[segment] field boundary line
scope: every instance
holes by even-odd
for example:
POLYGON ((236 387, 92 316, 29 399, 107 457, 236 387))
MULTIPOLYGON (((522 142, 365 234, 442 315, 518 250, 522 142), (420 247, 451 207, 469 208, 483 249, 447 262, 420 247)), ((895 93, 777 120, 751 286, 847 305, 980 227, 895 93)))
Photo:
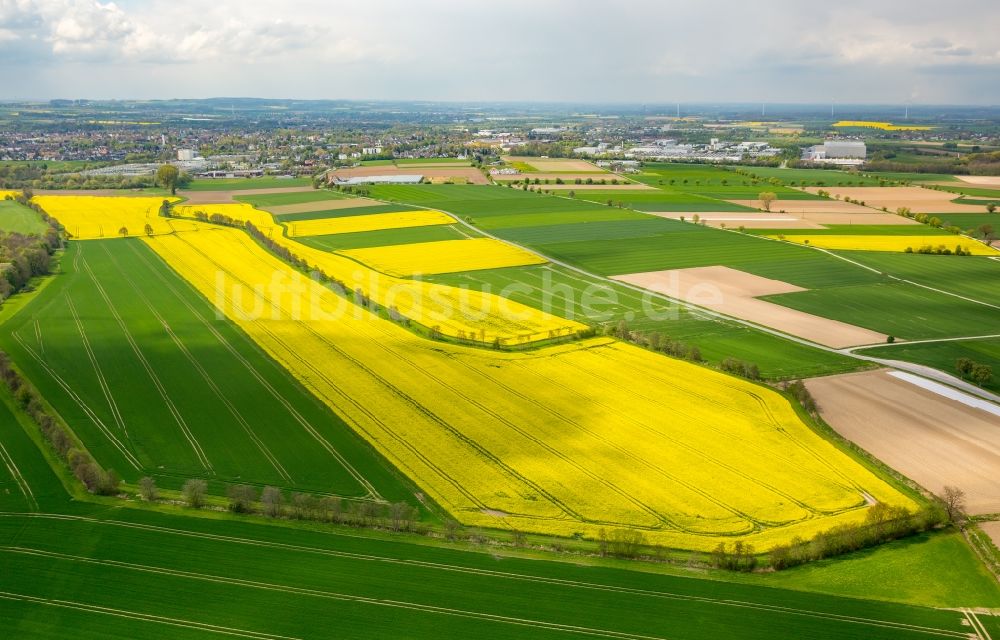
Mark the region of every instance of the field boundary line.
POLYGON ((0 591, 0 599, 29 602, 36 604, 76 610, 146 622, 150 622, 232 636, 250 638, 257 640, 297 640, 296 638, 238 629, 169 617, 118 609, 74 601, 39 597, 11 592, 0 591))
MULTIPOLYGON (((518 581, 532 582, 592 590, 627 594, 674 600, 696 601, 721 606, 737 607, 875 626, 901 629, 945 637, 968 638, 963 632, 898 622, 766 604, 620 586, 559 578, 554 578, 441 563, 429 561, 403 559, 263 540, 114 520, 104 520, 83 516, 41 513, 0 513, 0 518, 16 517, 84 522, 101 525, 159 532, 186 537, 326 556, 427 568, 436 570, 479 575, 518 581)), ((356 539, 371 539, 363 536, 331 532, 326 535, 356 539)))

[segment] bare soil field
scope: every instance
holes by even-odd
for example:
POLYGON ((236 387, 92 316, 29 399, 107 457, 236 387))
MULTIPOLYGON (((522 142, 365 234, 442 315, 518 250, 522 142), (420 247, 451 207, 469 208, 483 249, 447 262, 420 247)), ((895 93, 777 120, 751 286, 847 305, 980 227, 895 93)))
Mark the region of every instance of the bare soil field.
POLYGON ((981 213, 985 210, 981 206, 957 204, 950 201, 961 196, 957 194, 918 187, 805 187, 804 190, 816 194, 821 188, 832 194, 863 201, 867 207, 878 209, 885 207, 892 213, 901 207, 906 207, 915 213, 981 213))
POLYGON ((403 165, 398 167, 394 166, 377 166, 344 168, 331 172, 327 175, 345 179, 353 177, 368 176, 421 175, 428 179, 441 178, 464 178, 468 183, 481 185, 488 184, 488 180, 479 169, 471 167, 415 167, 403 165))
POLYGON ((232 191, 178 191, 178 195, 187 199, 185 204, 223 204, 236 202, 232 196, 259 195, 313 191, 312 187, 306 186, 284 187, 240 190, 232 191))
POLYGON ((689 221, 696 215, 708 225, 715 227, 724 227, 732 229, 742 226, 749 229, 820 229, 824 228, 821 223, 785 214, 772 213, 732 212, 664 212, 646 211, 647 214, 668 219, 678 220, 683 219, 689 221))
POLYGON ((758 296, 803 291, 799 287, 781 281, 765 278, 723 266, 713 266, 619 275, 612 278, 735 317, 779 330, 817 343, 836 348, 885 342, 886 335, 845 323, 820 317, 757 299, 758 296))
MULTIPOLYGON (((772 201, 770 213, 784 212, 791 214, 828 213, 841 213, 863 215, 877 215, 878 212, 873 211, 869 208, 837 200, 779 200, 772 201)), ((731 203, 759 209, 762 203, 758 200, 727 200, 731 203)))
POLYGON ((296 204, 265 207, 261 207, 275 214, 279 215, 350 208, 370 206, 379 206, 385 204, 382 202, 365 198, 341 198, 342 199, 316 201, 296 204))
POLYGON ((938 493, 948 484, 965 490, 968 510, 971 514, 1000 513, 1000 417, 945 397, 879 370, 806 380, 806 386, 816 399, 823 417, 838 432, 887 464, 932 492, 938 493))
POLYGON ((1000 188, 1000 176, 982 176, 960 175, 956 175, 955 178, 971 185, 984 188, 1000 188))
POLYGON ((605 170, 588 161, 576 159, 560 158, 549 158, 529 157, 509 156, 502 159, 508 162, 517 162, 526 164, 541 172, 584 172, 605 173, 605 170))
POLYGON ((979 523, 979 527, 987 534, 995 546, 1000 547, 1000 521, 994 521, 990 522, 983 522, 979 523))

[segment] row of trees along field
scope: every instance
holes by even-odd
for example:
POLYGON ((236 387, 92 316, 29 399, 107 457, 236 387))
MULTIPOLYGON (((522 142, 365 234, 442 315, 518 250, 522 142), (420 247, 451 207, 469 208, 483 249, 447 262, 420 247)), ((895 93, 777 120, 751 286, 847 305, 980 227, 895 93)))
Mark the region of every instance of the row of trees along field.
POLYGON ((26 287, 33 277, 48 274, 52 263, 51 256, 62 244, 58 222, 51 218, 30 201, 31 194, 29 192, 16 198, 17 201, 36 210, 49 225, 44 235, 24 234, 13 232, 0 232, 0 302, 26 287))

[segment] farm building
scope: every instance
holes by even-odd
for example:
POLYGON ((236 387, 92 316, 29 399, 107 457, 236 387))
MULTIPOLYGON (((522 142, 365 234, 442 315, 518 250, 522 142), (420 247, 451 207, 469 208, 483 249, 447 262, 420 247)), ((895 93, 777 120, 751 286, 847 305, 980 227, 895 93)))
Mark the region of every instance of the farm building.
POLYGON ((414 174, 412 175, 408 174, 406 175, 386 175, 356 176, 342 179, 334 176, 330 183, 346 186, 365 184, 418 184, 422 182, 424 176, 414 174))
POLYGON ((858 165, 863 163, 867 154, 866 146, 863 141, 851 140, 827 140, 821 145, 815 145, 807 148, 803 151, 802 160, 840 165, 858 165))

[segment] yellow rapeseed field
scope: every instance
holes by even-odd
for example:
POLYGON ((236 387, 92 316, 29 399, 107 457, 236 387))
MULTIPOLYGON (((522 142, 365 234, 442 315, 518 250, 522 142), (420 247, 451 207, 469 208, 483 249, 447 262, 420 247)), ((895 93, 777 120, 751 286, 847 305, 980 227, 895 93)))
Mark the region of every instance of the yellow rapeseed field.
POLYGON ((442 335, 488 343, 496 341, 503 345, 522 344, 549 338, 570 335, 587 328, 585 325, 555 316, 489 293, 406 279, 384 274, 345 256, 308 246, 282 235, 283 227, 275 223, 270 213, 245 204, 213 204, 207 205, 175 205, 174 215, 193 217, 198 210, 210 215, 216 213, 241 221, 250 221, 267 236, 331 278, 342 282, 348 290, 359 292, 385 309, 394 309, 402 316, 427 328, 439 331, 442 335))
POLYGON ((21 194, 21 192, 16 190, 4 190, 0 189, 0 200, 11 199, 15 198, 21 194))
POLYGON ((456 222, 453 218, 439 211, 424 210, 348 216, 298 221, 287 223, 287 236, 292 237, 299 237, 372 231, 377 230, 451 224, 456 222))
POLYGON ((933 250, 944 248, 954 252, 957 246, 973 255, 1000 255, 1000 251, 981 242, 962 236, 937 235, 911 236, 897 236, 891 235, 879 236, 857 235, 806 235, 793 234, 784 236, 784 240, 828 249, 896 252, 905 252, 909 247, 914 253, 925 247, 929 247, 933 250))
POLYGON ((274 220, 272 215, 266 211, 255 208, 249 204, 241 203, 234 203, 230 204, 202 204, 192 205, 182 204, 173 206, 173 215, 193 219, 198 218, 199 212, 209 218, 214 215, 219 215, 245 222, 249 222, 266 234, 274 227, 280 233, 281 228, 274 220))
POLYGON ((758 550, 865 516, 867 495, 886 503, 912 507, 910 500, 808 428, 783 397, 766 388, 613 340, 598 338, 521 353, 498 352, 425 340, 352 304, 286 266, 237 229, 217 229, 206 232, 143 238, 157 253, 438 503, 466 525, 515 528, 531 532, 596 537, 601 528, 629 527, 643 530, 651 543, 702 550, 739 539, 757 544, 758 550))
POLYGON ((157 235, 197 229, 194 223, 184 220, 168 219, 159 215, 159 209, 164 199, 176 202, 177 198, 149 197, 118 197, 62 195, 40 195, 33 198, 46 212, 60 222, 73 239, 93 239, 122 237, 120 231, 123 227, 130 236, 145 235, 147 223, 157 235))
POLYGON ((872 128, 887 131, 926 131, 934 128, 930 126, 921 126, 897 125, 887 122, 865 121, 839 121, 831 126, 842 128, 848 127, 867 128, 872 128))
POLYGON ((348 250, 343 250, 342 254, 355 259, 381 272, 400 277, 468 271, 545 263, 543 259, 534 254, 507 243, 488 238, 464 239, 396 245, 348 250))

